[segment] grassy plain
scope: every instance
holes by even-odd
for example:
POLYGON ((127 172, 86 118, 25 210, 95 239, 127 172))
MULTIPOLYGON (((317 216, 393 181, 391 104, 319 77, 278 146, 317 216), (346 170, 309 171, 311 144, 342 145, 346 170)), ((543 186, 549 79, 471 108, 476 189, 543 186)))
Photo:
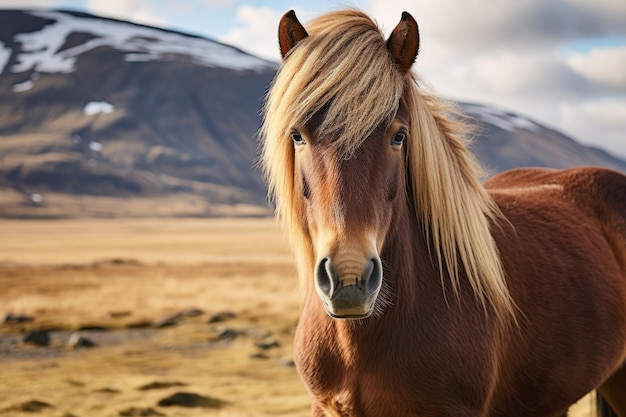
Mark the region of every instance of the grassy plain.
MULTIPOLYGON (((287 245, 271 219, 135 219, 79 220, 0 220, 0 314, 31 315, 35 321, 0 325, 0 416, 87 417, 148 416, 310 416, 309 398, 292 365, 292 337, 299 313, 297 281, 287 245), (223 405, 217 408, 159 407, 159 401, 175 392, 187 392, 221 400, 223 405), (21 342, 24 331, 49 328, 52 339, 48 347, 29 346, 21 342), (78 331, 99 345, 89 349, 72 349, 66 345, 72 332, 78 331), (227 311, 235 316, 217 323, 208 323, 210 316, 227 311), (158 321, 179 314, 173 326, 157 328, 158 321)), ((590 399, 584 399, 569 415, 576 417, 589 415, 590 399)))

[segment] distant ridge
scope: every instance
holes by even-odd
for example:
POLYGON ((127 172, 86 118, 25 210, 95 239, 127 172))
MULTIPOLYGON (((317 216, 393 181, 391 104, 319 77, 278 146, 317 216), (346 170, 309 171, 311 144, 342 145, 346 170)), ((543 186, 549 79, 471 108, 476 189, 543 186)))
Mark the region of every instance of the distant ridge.
MULTIPOLYGON (((260 216, 272 215, 266 203, 264 182, 255 166, 257 151, 256 132, 260 124, 260 111, 266 91, 278 65, 235 48, 200 36, 67 10, 0 10, 0 217, 47 217, 260 216)), ((461 107, 481 126, 472 148, 491 173, 524 165, 563 167, 581 165, 602 165, 626 172, 625 162, 602 151, 582 146, 560 133, 515 114, 484 105, 461 103, 461 107)))

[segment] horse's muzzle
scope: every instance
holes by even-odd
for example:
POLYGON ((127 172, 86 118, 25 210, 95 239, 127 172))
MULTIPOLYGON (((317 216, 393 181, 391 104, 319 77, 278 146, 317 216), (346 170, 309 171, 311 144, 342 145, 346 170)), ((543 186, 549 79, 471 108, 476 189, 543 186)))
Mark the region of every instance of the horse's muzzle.
POLYGON ((315 272, 315 286, 329 316, 336 318, 345 318, 360 319, 369 317, 374 310, 374 306, 382 283, 382 265, 379 256, 377 256, 370 259, 358 274, 353 271, 354 267, 347 273, 337 270, 329 257, 322 258, 317 264, 315 272))

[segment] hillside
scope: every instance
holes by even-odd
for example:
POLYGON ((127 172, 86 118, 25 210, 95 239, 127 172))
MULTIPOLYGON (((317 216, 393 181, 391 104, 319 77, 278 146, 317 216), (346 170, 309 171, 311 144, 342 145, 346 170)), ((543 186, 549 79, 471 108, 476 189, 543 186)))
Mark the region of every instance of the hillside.
MULTIPOLYGON (((30 217, 261 216, 271 214, 265 202, 265 189, 255 164, 257 145, 254 135, 259 126, 263 97, 276 69, 276 64, 250 55, 232 47, 208 39, 75 12, 41 11, 0 11, 0 217, 30 217)), ((562 167, 594 164, 626 171, 626 163, 599 150, 583 147, 564 135, 513 114, 474 104, 461 105, 482 126, 473 148, 492 174, 512 167, 528 165, 562 167)))

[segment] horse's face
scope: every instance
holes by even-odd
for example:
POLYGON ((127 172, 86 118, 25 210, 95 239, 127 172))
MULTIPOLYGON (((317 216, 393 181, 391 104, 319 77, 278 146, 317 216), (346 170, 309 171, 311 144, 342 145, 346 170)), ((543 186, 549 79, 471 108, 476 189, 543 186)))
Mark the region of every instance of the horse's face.
POLYGON ((394 213, 394 205, 397 200, 404 197, 404 155, 403 148, 408 129, 400 116, 387 126, 381 126, 369 136, 350 158, 343 157, 330 139, 319 134, 311 122, 303 129, 292 132, 295 150, 295 191, 303 203, 303 212, 315 255, 315 266, 314 273, 315 287, 329 315, 336 318, 366 318, 373 312, 383 279, 383 271, 380 256, 394 213))
MULTIPOLYGON (((315 287, 328 314, 336 318, 364 318, 373 314, 383 280, 383 271, 380 254, 391 225, 397 203, 405 194, 404 143, 408 136, 407 114, 400 102, 399 109, 393 120, 381 122, 355 150, 346 154, 336 133, 325 133, 323 129, 327 107, 323 107, 302 126, 295 126, 291 135, 294 148, 294 197, 298 202, 303 224, 312 246, 314 261, 313 272, 315 287)), ((408 72, 415 59, 419 44, 417 25, 409 13, 404 13, 401 21, 386 42, 386 46, 397 65, 391 67, 390 71, 408 72)), ((282 55, 286 57, 294 46, 309 35, 291 10, 282 18, 279 27, 279 42, 282 55)), ((342 139, 350 132, 351 126, 342 126, 342 139)), ((386 94, 382 90, 370 94, 386 94)))

